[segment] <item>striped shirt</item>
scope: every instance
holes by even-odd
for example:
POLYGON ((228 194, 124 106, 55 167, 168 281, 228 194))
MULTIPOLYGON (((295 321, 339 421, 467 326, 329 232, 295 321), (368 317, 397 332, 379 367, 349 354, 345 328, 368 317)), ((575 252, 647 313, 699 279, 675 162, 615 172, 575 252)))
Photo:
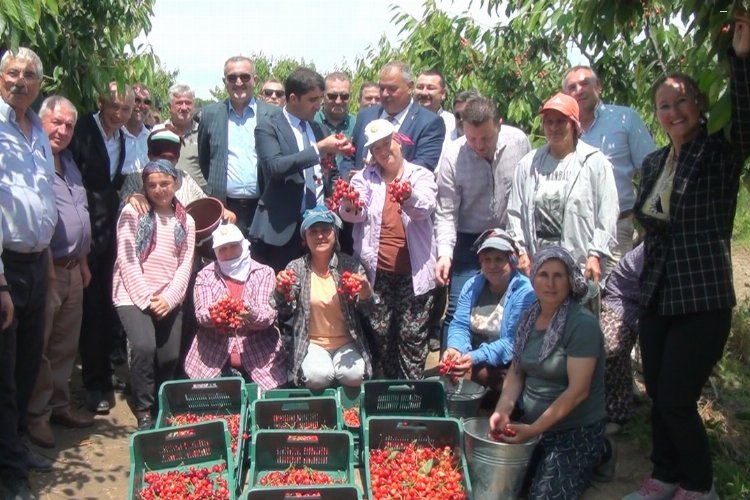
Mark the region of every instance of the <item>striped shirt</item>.
POLYGON ((232 335, 216 332, 210 317, 209 308, 231 293, 217 263, 210 264, 200 271, 197 276, 194 291, 195 314, 199 328, 185 360, 185 372, 192 378, 213 378, 219 376, 230 357, 230 352, 236 349, 240 356, 243 369, 263 390, 273 389, 287 382, 286 358, 278 330, 274 326, 278 312, 270 305, 269 299, 275 288, 276 281, 273 269, 252 260, 251 270, 243 289, 243 300, 249 311, 245 324, 232 335))
POLYGON ((175 245, 174 230, 177 219, 173 216, 157 215, 156 244, 153 250, 143 262, 139 262, 135 245, 137 230, 138 214, 132 206, 126 205, 122 211, 117 224, 117 258, 114 269, 113 292, 113 301, 116 306, 134 305, 145 311, 150 307, 150 298, 157 295, 164 298, 169 305, 171 310, 182 303, 186 293, 191 272, 195 240, 195 225, 191 216, 187 215, 187 229, 186 242, 179 253, 175 245))

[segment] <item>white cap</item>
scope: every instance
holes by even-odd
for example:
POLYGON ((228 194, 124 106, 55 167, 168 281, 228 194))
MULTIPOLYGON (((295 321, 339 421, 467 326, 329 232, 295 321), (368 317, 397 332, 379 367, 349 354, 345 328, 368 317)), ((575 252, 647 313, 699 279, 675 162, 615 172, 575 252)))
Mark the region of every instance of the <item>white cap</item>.
POLYGON ((374 143, 384 138, 392 135, 396 131, 394 126, 390 121, 383 119, 376 119, 365 126, 365 133, 366 143, 364 144, 364 148, 368 148, 374 143))
POLYGON ((212 248, 215 249, 221 246, 231 243, 238 243, 244 240, 244 237, 240 229, 235 224, 221 224, 212 234, 212 248))

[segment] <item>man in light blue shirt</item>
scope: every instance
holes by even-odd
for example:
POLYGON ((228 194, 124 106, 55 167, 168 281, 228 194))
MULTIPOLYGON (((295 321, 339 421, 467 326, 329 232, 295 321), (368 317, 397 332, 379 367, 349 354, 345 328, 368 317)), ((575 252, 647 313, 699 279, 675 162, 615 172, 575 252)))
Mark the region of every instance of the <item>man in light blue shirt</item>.
POLYGON ((35 498, 29 489, 28 470, 50 471, 52 463, 31 453, 20 438, 18 430, 25 426, 25 415, 42 359, 48 270, 51 259, 48 249, 58 217, 53 188, 55 173, 52 149, 38 117, 30 108, 39 93, 43 74, 42 62, 32 50, 22 47, 14 51, 8 50, 0 61, 0 174, 0 238, 2 245, 0 256, 0 498, 35 498))
POLYGON ((633 205, 635 201, 634 174, 638 171, 645 156, 655 150, 655 144, 641 117, 632 109, 628 107, 602 103, 600 98, 601 94, 601 84, 594 70, 587 66, 575 66, 568 71, 563 80, 563 92, 575 98, 579 105, 580 121, 583 131, 580 139, 592 146, 600 149, 612 163, 619 198, 620 214, 617 225, 617 247, 612 251, 614 262, 607 263, 610 270, 623 255, 633 248, 633 205))
POLYGON ((229 96, 228 100, 208 106, 203 110, 198 132, 198 157, 201 170, 207 182, 206 193, 219 199, 237 215, 237 224, 246 236, 256 210, 259 198, 263 190, 263 178, 258 168, 254 132, 258 123, 279 109, 262 102, 258 102, 253 96, 257 78, 252 61, 244 56, 234 56, 225 62, 223 81, 229 96))

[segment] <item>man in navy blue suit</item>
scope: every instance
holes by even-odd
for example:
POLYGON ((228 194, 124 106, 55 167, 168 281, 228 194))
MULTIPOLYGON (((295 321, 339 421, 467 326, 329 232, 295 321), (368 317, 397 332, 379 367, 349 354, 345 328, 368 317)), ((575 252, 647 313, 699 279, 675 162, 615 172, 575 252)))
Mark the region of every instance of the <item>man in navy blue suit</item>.
POLYGON ((445 125, 443 120, 436 114, 413 101, 414 77, 408 64, 401 62, 390 62, 381 69, 379 80, 381 100, 379 105, 362 109, 358 114, 353 134, 353 143, 356 147, 356 156, 345 158, 339 168, 341 178, 348 179, 352 170, 358 170, 364 167, 363 148, 365 142, 365 128, 371 121, 381 118, 391 121, 398 132, 409 137, 414 144, 402 144, 403 157, 410 162, 434 170, 437 165, 445 136, 445 125))
POLYGON ((282 111, 257 124, 255 131, 255 140, 259 165, 265 181, 265 187, 258 204, 257 210, 250 229, 250 235, 253 241, 253 257, 279 272, 292 260, 300 256, 303 251, 299 230, 302 212, 324 202, 324 197, 331 194, 331 184, 337 176, 337 170, 326 171, 321 165, 321 158, 327 154, 335 155, 350 146, 349 139, 338 139, 334 134, 326 137, 321 127, 314 119, 321 105, 324 89, 323 76, 307 68, 298 68, 285 79, 286 104, 282 111))

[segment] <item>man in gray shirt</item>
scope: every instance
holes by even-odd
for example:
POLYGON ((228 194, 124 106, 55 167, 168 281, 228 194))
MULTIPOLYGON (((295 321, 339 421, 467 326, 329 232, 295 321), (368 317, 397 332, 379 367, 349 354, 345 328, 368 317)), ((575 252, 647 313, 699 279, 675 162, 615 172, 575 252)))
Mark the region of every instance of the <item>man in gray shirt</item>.
POLYGON ((443 346, 461 289, 467 280, 479 272, 480 268, 476 253, 471 250, 471 246, 480 233, 487 229, 495 227, 505 229, 507 219, 506 210, 515 169, 520 159, 531 150, 530 143, 525 133, 514 127, 503 125, 495 103, 485 97, 478 97, 468 101, 462 115, 464 136, 447 146, 439 163, 437 176, 438 192, 438 203, 435 215, 435 226, 438 255, 436 266, 436 280, 439 285, 450 285, 448 307, 443 328, 443 346))

